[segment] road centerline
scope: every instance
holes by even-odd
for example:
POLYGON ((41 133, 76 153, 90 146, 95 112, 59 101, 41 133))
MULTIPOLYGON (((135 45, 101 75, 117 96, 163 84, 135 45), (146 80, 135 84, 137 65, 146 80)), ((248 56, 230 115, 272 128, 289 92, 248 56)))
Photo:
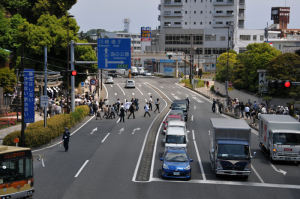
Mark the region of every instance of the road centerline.
POLYGON ((89 161, 90 160, 86 160, 79 170, 78 171, 74 177, 77 178, 82 171, 89 161))
POLYGON ((102 139, 101 143, 104 143, 106 139, 107 139, 110 134, 111 133, 107 133, 107 135, 102 139))

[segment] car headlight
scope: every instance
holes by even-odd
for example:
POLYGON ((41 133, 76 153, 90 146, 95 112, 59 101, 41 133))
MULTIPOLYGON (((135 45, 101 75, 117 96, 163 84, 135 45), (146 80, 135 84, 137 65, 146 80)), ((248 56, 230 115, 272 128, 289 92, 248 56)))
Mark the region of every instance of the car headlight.
POLYGON ((163 167, 163 169, 169 169, 169 168, 164 162, 163 167))
POLYGON ((216 169, 223 169, 223 168, 220 161, 215 162, 218 163, 216 165, 216 169))
POLYGON ((189 164, 185 169, 186 170, 191 170, 189 169, 191 168, 189 164))

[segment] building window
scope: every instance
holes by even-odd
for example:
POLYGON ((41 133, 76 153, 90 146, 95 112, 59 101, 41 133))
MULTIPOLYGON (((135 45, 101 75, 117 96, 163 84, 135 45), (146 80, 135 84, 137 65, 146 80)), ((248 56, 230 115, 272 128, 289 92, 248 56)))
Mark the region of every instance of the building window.
POLYGON ((202 14, 203 12, 201 9, 200 13, 202 14))
POLYGON ((211 21, 208 23, 211 24, 211 21))
POLYGON ((181 11, 174 11, 174 14, 181 14, 181 11))
POLYGON ((218 10, 217 9, 216 13, 220 14, 224 12, 222 10, 218 10))
POLYGON ((171 22, 164 22, 164 25, 167 26, 171 26, 171 22))
POLYGON ((187 0, 184 1, 187 3, 187 0))
POLYGON ((226 39, 226 37, 225 36, 221 36, 220 39, 221 41, 225 41, 226 39))
POLYGON ((193 1, 196 3, 196 0, 193 1))
POLYGON ((196 25, 196 22, 194 22, 194 25, 196 25))
POLYGON ((216 35, 205 35, 205 41, 216 41, 216 35))
POLYGON ((181 0, 174 0, 175 3, 181 3, 181 0))
POLYGON ((240 40, 246 41, 250 41, 251 39, 251 35, 240 35, 240 40))
POLYGON ((187 14, 187 11, 185 11, 185 14, 187 14))
POLYGON ((201 20, 200 25, 202 25, 202 21, 201 20))
POLYGON ((196 11, 194 11, 194 14, 196 14, 196 11))
POLYGON ((257 41, 257 35, 253 35, 253 40, 256 41, 257 41))
POLYGON ((264 36, 262 35, 260 35, 260 41, 263 41, 264 40, 264 36))
POLYGON ((224 23, 221 21, 216 21, 215 25, 216 24, 220 25, 224 23))
POLYGON ((187 22, 185 22, 185 25, 187 25, 187 22))
POLYGON ((195 35, 197 36, 193 36, 193 44, 198 44, 202 45, 203 43, 203 36, 201 35, 195 35))

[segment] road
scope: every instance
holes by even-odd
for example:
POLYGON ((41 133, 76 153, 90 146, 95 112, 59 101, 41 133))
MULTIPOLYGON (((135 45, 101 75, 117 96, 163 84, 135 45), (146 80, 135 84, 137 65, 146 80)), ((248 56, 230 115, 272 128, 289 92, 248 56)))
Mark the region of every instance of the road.
POLYGON ((135 78, 136 84, 136 89, 125 89, 125 78, 114 78, 114 85, 105 85, 108 92, 109 104, 114 103, 118 98, 122 101, 129 100, 133 97, 139 98, 140 109, 136 114, 136 119, 125 119, 125 123, 119 123, 117 118, 97 120, 93 117, 88 118, 71 137, 69 152, 64 152, 61 144, 34 152, 35 157, 39 156, 43 157, 43 161, 34 160, 35 186, 35 193, 34 198, 41 199, 59 198, 63 199, 100 198, 113 199, 120 198, 124 199, 171 198, 231 198, 273 198, 288 199, 299 198, 300 190, 300 177, 299 166, 292 164, 271 164, 259 150, 257 132, 253 131, 251 138, 252 142, 252 151, 258 152, 253 162, 253 172, 247 181, 235 178, 216 178, 210 167, 208 151, 209 147, 209 131, 211 130, 210 117, 224 117, 224 115, 218 115, 211 112, 211 102, 200 95, 178 85, 176 79, 144 78, 135 78), (192 159, 192 177, 191 181, 162 180, 159 175, 161 164, 159 158, 163 150, 161 142, 160 122, 169 110, 169 103, 175 99, 183 99, 188 96, 191 101, 187 127, 189 131, 189 142, 188 151, 192 159), (161 113, 150 112, 151 116, 144 118, 143 106, 150 95, 161 100, 161 113))

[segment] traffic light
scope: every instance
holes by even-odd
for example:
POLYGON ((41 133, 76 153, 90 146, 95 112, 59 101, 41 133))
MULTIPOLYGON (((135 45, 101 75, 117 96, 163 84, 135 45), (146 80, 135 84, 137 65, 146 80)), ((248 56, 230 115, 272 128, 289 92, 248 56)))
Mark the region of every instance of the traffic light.
POLYGON ((278 84, 277 80, 269 80, 268 83, 268 87, 271 88, 278 88, 278 84))
POLYGON ((291 86, 291 82, 288 80, 284 82, 284 87, 286 88, 290 88, 291 86))
POLYGON ((77 71, 76 70, 72 70, 71 73, 72 76, 76 76, 77 75, 77 71))
POLYGON ((290 80, 284 80, 286 81, 280 80, 269 80, 268 85, 269 88, 279 89, 284 88, 289 88, 293 85, 292 84, 290 80))

